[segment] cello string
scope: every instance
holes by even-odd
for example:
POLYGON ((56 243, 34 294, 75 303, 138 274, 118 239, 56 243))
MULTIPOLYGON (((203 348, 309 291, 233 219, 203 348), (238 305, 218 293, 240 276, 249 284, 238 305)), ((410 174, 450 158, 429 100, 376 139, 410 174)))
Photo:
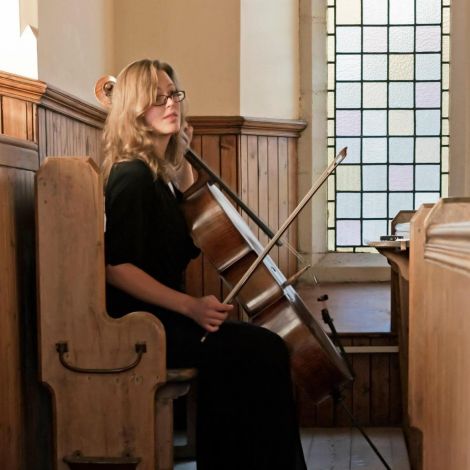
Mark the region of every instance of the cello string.
MULTIPOLYGON (((281 238, 282 244, 286 247, 288 251, 296 257, 301 267, 307 266, 307 263, 305 259, 297 249, 289 242, 287 238, 283 237, 281 238)), ((313 271, 311 265, 306 273, 309 277, 311 281, 314 286, 319 286, 319 282, 313 271)))

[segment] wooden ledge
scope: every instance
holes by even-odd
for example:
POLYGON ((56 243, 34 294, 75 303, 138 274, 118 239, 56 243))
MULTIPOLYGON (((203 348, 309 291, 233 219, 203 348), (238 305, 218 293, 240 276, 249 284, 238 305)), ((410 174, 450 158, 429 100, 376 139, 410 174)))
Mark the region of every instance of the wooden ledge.
POLYGON ((5 72, 0 72, 0 95, 14 98, 37 104, 46 109, 49 109, 87 124, 100 129, 102 128, 107 114, 104 110, 85 102, 78 98, 70 94, 48 84, 40 80, 36 80, 21 76, 5 72))
POLYGON ((307 126, 307 122, 302 120, 271 119, 267 118, 258 118, 238 116, 192 116, 187 118, 189 122, 194 128, 194 135, 224 134, 273 136, 282 137, 299 137, 301 133, 307 126))

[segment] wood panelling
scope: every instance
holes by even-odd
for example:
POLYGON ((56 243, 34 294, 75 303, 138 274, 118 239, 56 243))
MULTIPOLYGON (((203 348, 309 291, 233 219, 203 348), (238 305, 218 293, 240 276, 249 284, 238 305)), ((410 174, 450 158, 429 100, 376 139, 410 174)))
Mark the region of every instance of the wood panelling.
POLYGON ((0 134, 0 166, 4 166, 8 167, 34 171, 39 168, 38 153, 38 147, 36 143, 10 137, 0 134))
POLYGON ((16 172, 5 168, 0 168, 0 313, 0 357, 1 369, 0 392, 0 444, 3 468, 17 468, 18 463, 23 460, 23 443, 21 437, 24 431, 23 420, 23 399, 21 385, 20 323, 20 316, 18 276, 16 259, 18 255, 17 232, 17 223, 15 211, 16 200, 15 195, 16 172))
MULTIPOLYGON (((361 425, 376 426, 396 426, 401 424, 401 400, 399 362, 398 354, 394 352, 357 352, 349 356, 355 375, 355 379, 351 387, 347 388, 343 391, 343 401, 361 425)), ((315 406, 309 405, 309 399, 298 390, 298 401, 300 425, 304 427, 321 426, 347 426, 352 425, 350 419, 340 404, 335 405, 330 398, 315 406)), ((397 338, 393 335, 377 335, 366 334, 362 335, 342 335, 343 346, 374 347, 397 345, 397 338)))
MULTIPOLYGON (((193 117, 189 119, 194 128, 193 149, 233 189, 237 192, 242 200, 275 232, 298 202, 297 188, 297 140, 305 125, 302 121, 265 120, 237 117, 193 117)), ((194 295, 203 295, 226 292, 213 268, 204 261, 197 260, 192 263, 187 274, 187 289, 194 295)), ((295 256, 289 253, 287 245, 291 245, 296 249, 297 233, 295 221, 292 227, 285 236, 288 242, 281 247, 275 247, 270 255, 288 277, 296 271, 297 264, 295 256)), ((248 216, 241 212, 251 229, 264 245, 269 239, 248 216)))
POLYGON ((40 383, 38 378, 34 214, 34 175, 44 157, 53 153, 63 155, 91 155, 97 162, 101 159, 100 129, 105 119, 102 111, 54 89, 42 82, 0 72, 0 108, 1 116, 0 139, 0 362, 0 452, 2 468, 19 470, 52 468, 52 413, 49 393, 40 383))

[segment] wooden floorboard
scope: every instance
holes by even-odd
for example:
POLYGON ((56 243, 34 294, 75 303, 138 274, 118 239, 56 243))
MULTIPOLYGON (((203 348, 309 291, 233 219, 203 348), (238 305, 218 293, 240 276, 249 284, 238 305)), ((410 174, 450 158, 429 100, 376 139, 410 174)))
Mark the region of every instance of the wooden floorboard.
MULTIPOLYGON (((301 430, 301 439, 308 470, 381 470, 385 468, 358 430, 349 428, 312 428, 301 430)), ((407 452, 402 430, 398 428, 367 428, 367 433, 390 466, 392 470, 410 470, 407 452)), ((196 470, 196 464, 192 462, 180 462, 175 465, 175 470, 196 470)))

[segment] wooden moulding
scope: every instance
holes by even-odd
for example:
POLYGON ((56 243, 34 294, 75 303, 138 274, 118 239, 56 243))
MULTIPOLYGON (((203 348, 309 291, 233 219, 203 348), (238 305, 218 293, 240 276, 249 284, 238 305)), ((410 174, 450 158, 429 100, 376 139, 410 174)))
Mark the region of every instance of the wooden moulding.
POLYGON ((18 99, 33 103, 50 110, 54 111, 97 128, 102 129, 106 117, 106 112, 99 108, 83 101, 68 93, 39 80, 31 79, 17 75, 4 72, 0 72, 0 95, 18 99))
POLYGON ((438 264, 445 268, 456 269, 460 271, 464 274, 470 274, 470 218, 464 213, 470 201, 470 198, 444 198, 438 203, 430 216, 431 221, 425 223, 426 237, 426 242, 424 254, 425 259, 438 264), (454 219, 446 215, 446 207, 452 204, 454 219), (437 223, 431 222, 441 215, 445 219, 437 223), (462 219, 458 219, 461 215, 462 219))
POLYGON ((37 171, 39 167, 38 146, 36 143, 7 136, 0 134, 0 165, 15 168, 34 171, 37 171))
POLYGON ((242 135, 274 136, 279 137, 300 137, 301 133, 307 126, 306 121, 300 120, 293 120, 257 118, 238 116, 192 116, 188 118, 189 123, 193 126, 195 135, 231 134, 242 135))

